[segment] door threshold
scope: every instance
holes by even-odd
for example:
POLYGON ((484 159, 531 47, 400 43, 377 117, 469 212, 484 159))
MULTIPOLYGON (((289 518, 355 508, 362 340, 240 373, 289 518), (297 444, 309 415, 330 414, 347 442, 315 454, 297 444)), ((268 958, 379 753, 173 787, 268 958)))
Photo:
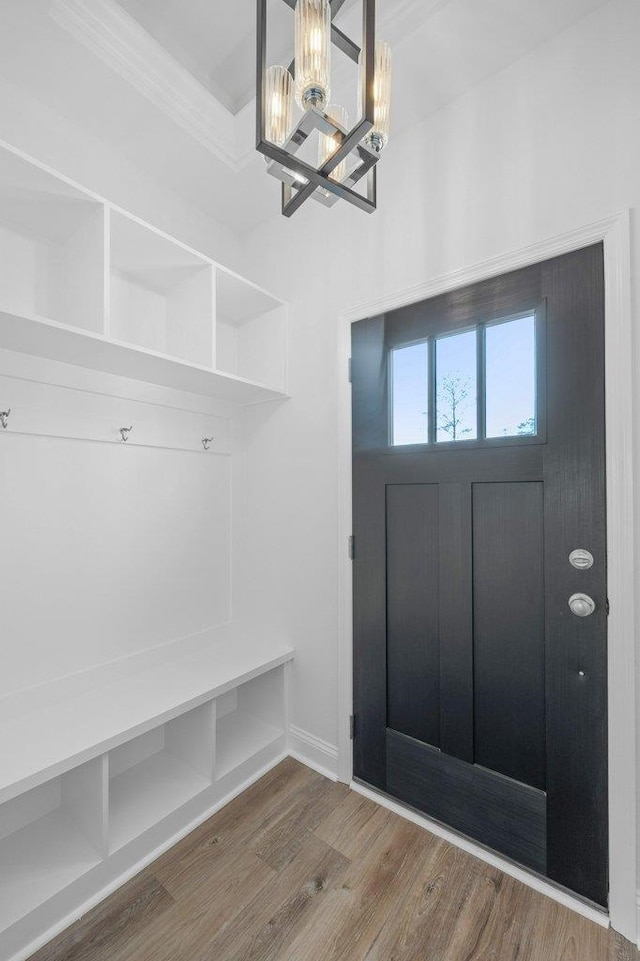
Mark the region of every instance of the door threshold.
POLYGON ((415 809, 360 781, 352 779, 350 786, 353 791, 375 802, 488 864, 499 869, 505 874, 518 880, 532 889, 548 897, 587 919, 605 928, 611 926, 608 912, 600 906, 588 901, 528 869, 517 864, 421 813, 415 809))

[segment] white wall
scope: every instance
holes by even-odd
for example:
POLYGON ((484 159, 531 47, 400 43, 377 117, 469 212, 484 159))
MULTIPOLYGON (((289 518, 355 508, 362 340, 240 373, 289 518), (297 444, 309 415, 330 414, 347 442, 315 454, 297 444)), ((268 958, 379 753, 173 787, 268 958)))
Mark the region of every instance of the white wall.
MULTIPOLYGON (((632 208, 636 318, 639 307, 640 254, 637 215, 640 204, 640 4, 635 0, 614 0, 511 67, 488 80, 389 145, 380 166, 379 211, 370 217, 341 203, 329 211, 310 203, 288 221, 278 216, 251 235, 248 245, 250 272, 294 303, 292 342, 292 402, 267 418, 257 410, 248 422, 247 485, 251 493, 251 519, 245 531, 247 560, 236 580, 236 595, 280 625, 296 646, 293 724, 334 745, 337 740, 337 555, 347 547, 337 542, 337 378, 347 374, 336 366, 339 311, 587 224, 626 208, 632 208)), ((279 198, 273 189, 274 212, 279 198)))

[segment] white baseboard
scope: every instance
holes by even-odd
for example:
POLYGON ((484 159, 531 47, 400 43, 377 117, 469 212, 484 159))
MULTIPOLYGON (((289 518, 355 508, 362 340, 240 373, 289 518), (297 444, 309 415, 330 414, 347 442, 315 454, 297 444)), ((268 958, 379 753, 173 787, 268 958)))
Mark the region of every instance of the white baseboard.
POLYGON ((609 927, 610 923, 608 915, 602 910, 585 902, 509 861, 449 830, 442 825, 397 802, 378 792, 352 781, 350 786, 353 790, 434 834, 488 864, 577 913, 603 927, 609 927))
POLYGON ((638 933, 637 940, 637 946, 640 951, 640 888, 636 893, 636 910, 637 916, 636 929, 638 933))
POLYGON ((334 781, 338 781, 338 748, 331 744, 291 724, 289 730, 289 754, 302 763, 334 781))

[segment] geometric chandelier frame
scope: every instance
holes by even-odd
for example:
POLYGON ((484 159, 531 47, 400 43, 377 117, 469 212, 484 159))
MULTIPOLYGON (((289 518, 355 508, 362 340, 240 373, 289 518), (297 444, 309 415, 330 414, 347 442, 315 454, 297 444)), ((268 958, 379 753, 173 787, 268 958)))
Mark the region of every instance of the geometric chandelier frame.
MULTIPOLYGON (((363 78, 361 100, 361 118, 351 130, 343 129, 339 123, 316 106, 307 109, 284 145, 280 147, 266 139, 266 111, 265 104, 267 29, 267 0, 257 0, 257 112, 256 147, 269 161, 268 172, 282 181, 282 213, 288 218, 311 197, 329 207, 342 199, 371 214, 376 208, 377 179, 376 166, 381 154, 363 142, 374 126, 375 26, 375 0, 363 0, 363 45, 362 49, 332 22, 346 0, 331 0, 331 42, 360 66, 363 78), (300 148, 314 130, 331 137, 338 146, 335 152, 318 169, 297 156, 300 148), (348 156, 355 159, 355 167, 343 181, 333 180, 330 175, 348 156), (352 187, 366 177, 366 194, 357 193, 352 187)), ((290 8, 295 9, 296 0, 283 0, 290 8)), ((295 59, 289 69, 295 77, 295 59)))

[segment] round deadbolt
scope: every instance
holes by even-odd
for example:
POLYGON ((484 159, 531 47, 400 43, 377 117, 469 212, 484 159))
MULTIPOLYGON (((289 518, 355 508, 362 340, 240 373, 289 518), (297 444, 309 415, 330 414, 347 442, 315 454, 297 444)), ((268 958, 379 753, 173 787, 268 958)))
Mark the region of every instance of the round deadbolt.
POLYGON ((594 557, 587 549, 574 549, 569 556, 569 563, 575 568, 579 570, 586 570, 591 568, 594 563, 594 557))
POLYGON ((569 599, 568 604, 570 609, 573 614, 579 617, 586 617, 591 615, 594 611, 596 606, 595 603, 591 597, 582 593, 575 593, 569 599))

